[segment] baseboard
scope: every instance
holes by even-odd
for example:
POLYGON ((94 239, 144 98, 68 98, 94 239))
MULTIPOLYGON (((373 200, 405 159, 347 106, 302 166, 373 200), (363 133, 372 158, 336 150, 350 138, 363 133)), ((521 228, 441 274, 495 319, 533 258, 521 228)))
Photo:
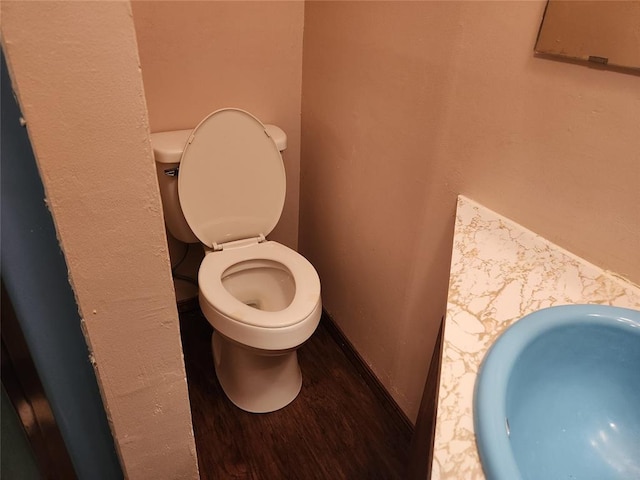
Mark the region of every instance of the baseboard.
POLYGON ((380 381, 328 313, 323 309, 321 321, 336 342, 356 369, 365 382, 371 389, 378 400, 393 418, 405 429, 408 436, 412 435, 415 427, 380 381))

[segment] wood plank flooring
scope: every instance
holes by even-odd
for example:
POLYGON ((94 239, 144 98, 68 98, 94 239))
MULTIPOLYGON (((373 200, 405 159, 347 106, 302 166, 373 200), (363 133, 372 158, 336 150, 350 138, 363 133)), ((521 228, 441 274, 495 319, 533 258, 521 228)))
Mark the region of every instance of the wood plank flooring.
POLYGON ((199 310, 181 313, 181 331, 201 479, 295 480, 300 479, 337 480, 406 479, 411 432, 376 396, 326 329, 324 317, 312 338, 297 351, 303 377, 303 388, 296 400, 282 410, 266 414, 251 414, 238 409, 226 398, 215 376, 211 352, 211 328, 199 310))

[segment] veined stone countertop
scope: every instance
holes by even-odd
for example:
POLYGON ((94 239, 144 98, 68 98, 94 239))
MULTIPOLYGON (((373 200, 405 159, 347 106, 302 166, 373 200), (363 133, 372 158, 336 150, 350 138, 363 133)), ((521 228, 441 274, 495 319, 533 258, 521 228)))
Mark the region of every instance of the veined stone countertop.
POLYGON ((567 304, 603 304, 640 309, 640 291, 639 287, 572 254, 519 225, 460 195, 458 200, 444 336, 432 475, 433 480, 485 479, 476 449, 472 409, 474 384, 479 366, 486 352, 498 336, 510 325, 521 317, 545 307, 567 304))

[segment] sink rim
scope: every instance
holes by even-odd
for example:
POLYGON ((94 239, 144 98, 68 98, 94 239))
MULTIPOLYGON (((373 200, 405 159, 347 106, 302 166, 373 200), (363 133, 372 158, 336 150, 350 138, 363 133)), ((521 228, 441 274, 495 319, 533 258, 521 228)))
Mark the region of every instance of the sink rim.
POLYGON ((514 457, 506 427, 506 408, 507 390, 511 372, 519 356, 520 352, 536 338, 558 328, 583 324, 586 320, 591 325, 613 326, 640 334, 640 311, 627 308, 604 305, 582 304, 580 305, 564 305, 545 308, 524 316, 505 330, 493 344, 485 356, 480 367, 474 388, 473 411, 473 418, 476 444, 483 469, 488 478, 516 480, 522 478, 519 468, 514 457))

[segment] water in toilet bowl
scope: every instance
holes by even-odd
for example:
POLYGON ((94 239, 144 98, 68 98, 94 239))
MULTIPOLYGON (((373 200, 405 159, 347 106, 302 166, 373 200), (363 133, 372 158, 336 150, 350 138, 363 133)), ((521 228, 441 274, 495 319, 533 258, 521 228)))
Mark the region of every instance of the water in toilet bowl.
POLYGON ((283 266, 275 262, 267 260, 250 260, 252 261, 241 262, 226 270, 222 277, 222 283, 226 290, 241 302, 254 308, 265 311, 280 311, 290 305, 295 295, 295 282, 292 274, 283 266))

